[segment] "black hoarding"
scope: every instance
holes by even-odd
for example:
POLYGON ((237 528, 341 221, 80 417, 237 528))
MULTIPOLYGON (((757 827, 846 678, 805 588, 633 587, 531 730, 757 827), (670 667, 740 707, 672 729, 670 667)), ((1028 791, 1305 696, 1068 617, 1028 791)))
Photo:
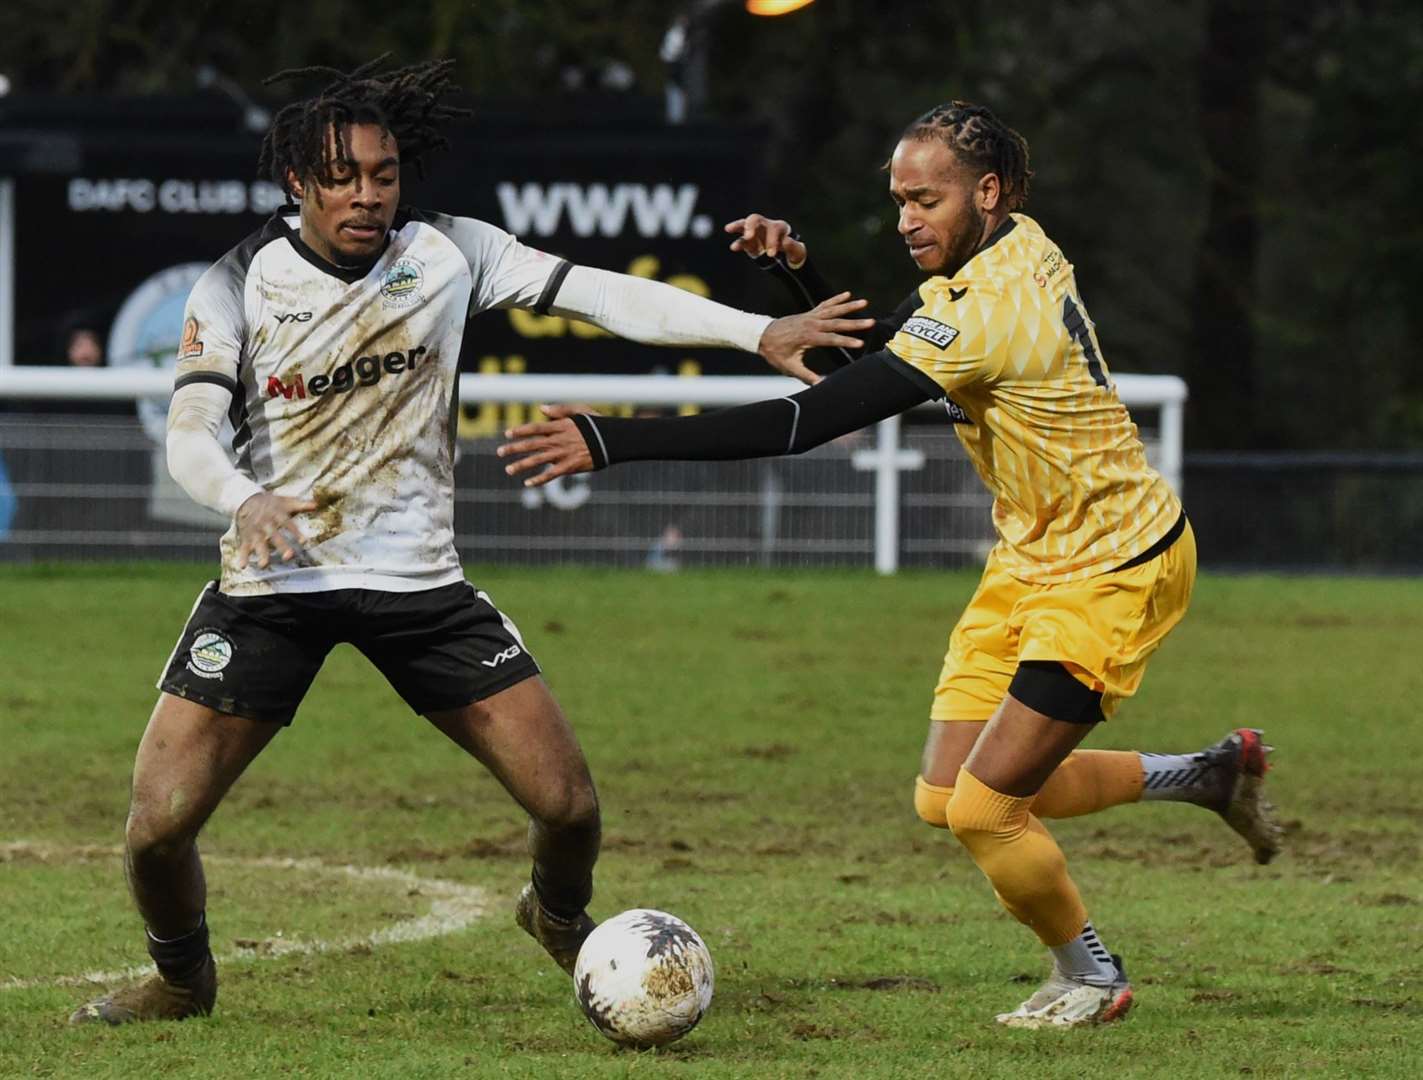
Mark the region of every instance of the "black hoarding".
MULTIPOLYGON (((169 102, 166 114, 154 102, 105 103, 105 122, 62 133, 8 171, 15 173, 15 356, 18 363, 64 363, 67 338, 76 326, 96 330, 110 365, 168 365, 176 350, 183 301, 197 273, 259 225, 283 199, 275 184, 254 179, 257 137, 234 129, 230 116, 203 116, 169 102)), ((721 223, 756 207, 752 133, 721 128, 669 127, 656 121, 553 123, 503 117, 457 124, 423 180, 405 170, 405 203, 486 220, 519 235, 525 242, 579 262, 662 280, 736 306, 745 306, 757 274, 721 240, 721 223)), ((460 362, 464 371, 618 373, 672 372, 757 373, 765 370, 756 358, 731 352, 649 349, 563 319, 500 310, 472 321, 460 362)), ((462 434, 493 433, 501 422, 497 411, 469 409, 462 434)))

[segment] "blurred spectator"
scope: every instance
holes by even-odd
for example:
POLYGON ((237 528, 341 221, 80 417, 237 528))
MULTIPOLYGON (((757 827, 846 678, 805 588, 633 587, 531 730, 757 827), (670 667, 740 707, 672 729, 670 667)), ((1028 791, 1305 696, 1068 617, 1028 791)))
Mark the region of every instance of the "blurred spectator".
MULTIPOLYGON (((44 361, 79 368, 98 368, 106 366, 103 321, 86 312, 74 315, 63 324, 55 343, 62 351, 62 359, 44 361)), ((80 415, 135 416, 135 403, 131 400, 71 399, 51 400, 12 401, 8 412, 54 415, 80 415)))
POLYGON ((666 573, 677 572, 682 567, 678 551, 684 537, 680 527, 675 524, 669 524, 664 527, 662 534, 649 550, 645 565, 648 570, 666 573))
POLYGON ((66 361, 69 365, 79 367, 98 367, 103 365, 104 359, 103 346, 98 331, 85 325, 70 329, 66 349, 66 361))
POLYGON ((17 500, 12 489, 4 462, 3 457, 0 457, 0 541, 8 535, 17 505, 17 500))

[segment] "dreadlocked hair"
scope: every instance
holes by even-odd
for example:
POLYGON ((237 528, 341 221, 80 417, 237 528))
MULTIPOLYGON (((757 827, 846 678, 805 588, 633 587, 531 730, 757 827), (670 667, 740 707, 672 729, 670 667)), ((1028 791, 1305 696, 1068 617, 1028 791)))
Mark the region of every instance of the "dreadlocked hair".
POLYGON ((390 56, 388 52, 347 73, 331 67, 319 66, 285 70, 265 79, 263 85, 320 75, 333 80, 314 97, 287 105, 277 113, 262 143, 257 170, 282 186, 289 205, 294 201, 288 175, 313 179, 325 186, 333 184, 333 165, 347 157, 343 131, 350 124, 375 124, 397 140, 402 164, 412 164, 423 179, 425 158, 431 151, 449 146, 441 128, 451 120, 471 113, 440 100, 458 89, 450 82, 454 60, 434 60, 381 72, 390 56), (328 142, 328 132, 334 130, 334 149, 328 142))
POLYGON ((987 107, 958 100, 935 106, 915 120, 904 130, 902 140, 924 141, 939 138, 956 154, 960 161, 981 175, 991 172, 999 177, 1007 210, 1018 210, 1026 203, 1033 171, 1029 167, 1029 150, 1026 140, 1016 131, 1006 126, 987 107))

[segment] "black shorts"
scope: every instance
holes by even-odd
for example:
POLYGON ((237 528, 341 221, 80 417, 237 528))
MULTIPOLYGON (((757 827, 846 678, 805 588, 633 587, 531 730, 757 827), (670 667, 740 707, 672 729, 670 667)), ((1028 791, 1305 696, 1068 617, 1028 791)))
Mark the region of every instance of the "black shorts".
POLYGON ((374 664, 411 708, 421 714, 461 707, 490 696, 540 672, 513 623, 494 606, 488 595, 464 581, 432 589, 407 593, 360 589, 238 597, 224 595, 212 581, 204 589, 157 685, 159 689, 224 713, 288 725, 330 649, 338 643, 351 643, 374 664))

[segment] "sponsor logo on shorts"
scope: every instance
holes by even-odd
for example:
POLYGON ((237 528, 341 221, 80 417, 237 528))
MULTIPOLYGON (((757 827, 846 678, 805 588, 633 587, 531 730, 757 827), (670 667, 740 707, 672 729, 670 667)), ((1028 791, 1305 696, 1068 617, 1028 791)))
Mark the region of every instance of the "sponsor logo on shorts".
POLYGON ((214 631, 203 631, 198 634, 190 648, 189 653, 188 669, 202 678, 221 679, 223 670, 230 664, 234 651, 232 643, 221 633, 214 631))
POLYGON ((941 350, 946 349, 959 336, 960 330, 924 316, 913 316, 901 326, 901 331, 931 343, 941 350))
POLYGON ((483 666, 492 667, 496 667, 506 661, 514 658, 522 653, 521 647, 517 645, 512 645, 502 651, 491 660, 482 661, 483 666))

